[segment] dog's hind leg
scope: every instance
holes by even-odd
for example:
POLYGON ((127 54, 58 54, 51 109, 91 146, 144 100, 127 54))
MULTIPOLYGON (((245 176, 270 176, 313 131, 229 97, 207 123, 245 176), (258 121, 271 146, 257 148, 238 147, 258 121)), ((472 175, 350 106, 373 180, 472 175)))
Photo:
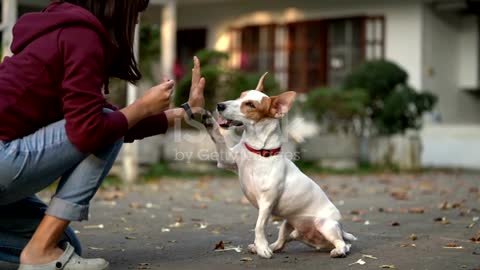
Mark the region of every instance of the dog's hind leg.
POLYGON ((270 249, 274 252, 280 251, 284 248, 286 243, 292 240, 290 237, 290 235, 294 229, 287 221, 288 220, 284 220, 279 230, 278 238, 275 242, 270 245, 270 249))
POLYGON ((345 243, 340 223, 338 221, 330 219, 319 219, 315 221, 315 225, 317 229, 325 238, 327 240, 332 243, 335 247, 330 253, 331 258, 337 258, 346 257, 347 253, 349 252, 350 246, 345 243))

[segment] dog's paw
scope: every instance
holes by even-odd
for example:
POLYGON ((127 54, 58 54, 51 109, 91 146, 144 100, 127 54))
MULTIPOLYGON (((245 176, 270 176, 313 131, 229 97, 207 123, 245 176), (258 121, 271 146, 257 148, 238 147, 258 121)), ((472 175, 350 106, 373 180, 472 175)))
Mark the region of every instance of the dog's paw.
POLYGON ((282 249, 283 251, 284 245, 283 245, 280 243, 276 242, 272 244, 268 247, 273 251, 271 252, 280 252, 282 249))
POLYGON ((343 248, 336 248, 332 250, 331 249, 330 256, 332 258, 345 258, 347 255, 347 248, 345 247, 343 248))
POLYGON ((201 123, 208 129, 213 129, 216 122, 214 118, 210 112, 205 110, 201 117, 201 123))
POLYGON ((261 257, 268 259, 272 258, 273 254, 272 250, 267 246, 256 246, 256 253, 261 257))
POLYGON ((255 244, 251 244, 247 246, 249 247, 248 248, 249 252, 251 252, 253 254, 257 254, 257 252, 255 244))

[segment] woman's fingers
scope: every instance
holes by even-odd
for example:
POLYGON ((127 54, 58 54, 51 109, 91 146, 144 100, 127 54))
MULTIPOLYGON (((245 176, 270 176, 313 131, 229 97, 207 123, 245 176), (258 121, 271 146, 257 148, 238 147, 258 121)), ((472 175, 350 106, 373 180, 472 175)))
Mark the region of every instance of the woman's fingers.
POLYGON ((200 82, 201 76, 201 69, 200 62, 198 58, 199 57, 194 56, 194 67, 192 70, 192 88, 193 88, 200 82))

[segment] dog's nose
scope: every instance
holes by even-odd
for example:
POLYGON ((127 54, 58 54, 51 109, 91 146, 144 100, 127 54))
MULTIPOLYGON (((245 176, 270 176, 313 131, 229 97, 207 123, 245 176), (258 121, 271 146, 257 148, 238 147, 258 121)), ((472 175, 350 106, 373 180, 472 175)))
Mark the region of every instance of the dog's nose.
POLYGON ((224 111, 226 109, 226 105, 224 103, 221 103, 217 104, 217 110, 220 112, 224 111))

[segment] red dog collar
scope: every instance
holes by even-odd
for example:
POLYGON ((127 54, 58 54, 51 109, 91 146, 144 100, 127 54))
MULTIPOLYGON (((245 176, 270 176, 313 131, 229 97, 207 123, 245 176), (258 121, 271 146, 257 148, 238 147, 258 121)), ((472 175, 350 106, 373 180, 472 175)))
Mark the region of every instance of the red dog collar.
POLYGON ((258 150, 253 148, 246 143, 245 142, 245 147, 251 152, 262 156, 263 157, 269 157, 278 155, 281 151, 281 147, 274 149, 262 149, 258 150))

